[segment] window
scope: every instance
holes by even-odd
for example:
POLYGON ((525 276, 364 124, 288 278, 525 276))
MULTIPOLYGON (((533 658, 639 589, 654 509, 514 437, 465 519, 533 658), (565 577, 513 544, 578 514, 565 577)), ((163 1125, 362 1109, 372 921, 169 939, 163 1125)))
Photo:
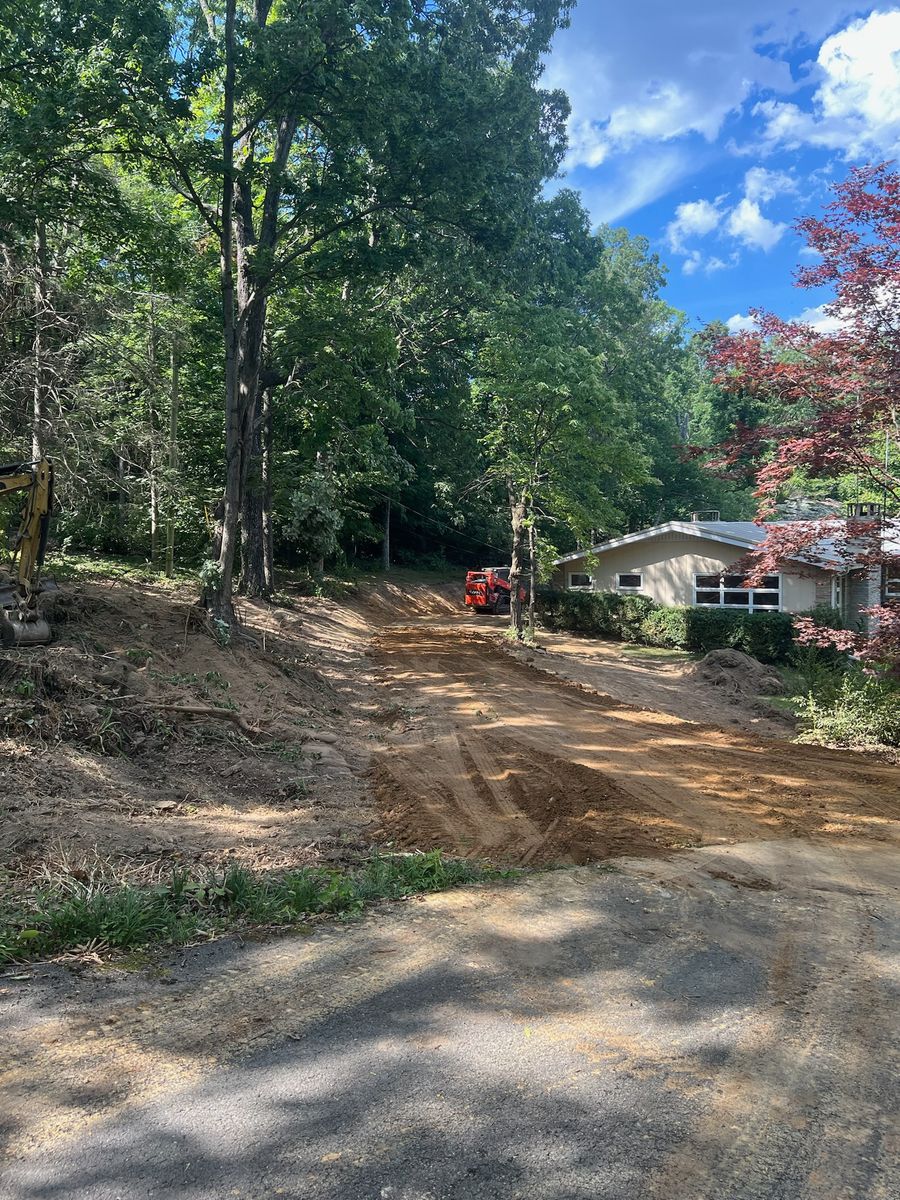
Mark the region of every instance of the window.
POLYGON ((885 570, 885 580, 884 593, 885 599, 900 599, 900 567, 892 566, 888 566, 885 570))
POLYGON ((642 586, 642 574, 638 572, 636 573, 621 573, 617 574, 617 590, 623 591, 639 590, 642 586))
POLYGON ((694 579, 694 604, 700 606, 717 606, 743 609, 749 612, 760 611, 781 611, 781 583, 779 575, 765 576, 755 588, 746 588, 741 575, 705 575, 695 574, 694 579))
POLYGON ((571 573, 569 576, 569 585, 570 589, 585 588, 590 588, 592 585, 592 579, 590 575, 583 573, 571 573))

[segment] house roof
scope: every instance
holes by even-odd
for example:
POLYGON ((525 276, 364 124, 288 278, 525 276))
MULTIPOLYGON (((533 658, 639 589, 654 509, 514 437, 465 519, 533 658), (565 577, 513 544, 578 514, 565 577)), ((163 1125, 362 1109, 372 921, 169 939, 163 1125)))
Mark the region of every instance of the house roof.
MULTIPOLYGON (((593 547, 568 554, 555 560, 553 565, 560 565, 591 555, 597 556, 607 551, 670 533, 678 533, 745 549, 749 549, 763 541, 766 536, 766 527, 750 521, 699 520, 695 521, 671 521, 597 544, 593 547)), ((833 568, 847 565, 840 562, 836 540, 826 538, 810 546, 806 554, 795 556, 795 560, 813 564, 827 569, 829 565, 833 568)), ((900 520, 887 520, 883 533, 883 546, 888 553, 900 555, 900 520)), ((789 522, 773 522, 772 524, 789 524, 789 522)))
POLYGON ((669 533, 681 533, 687 536, 698 537, 748 549, 762 541, 765 536, 765 528, 750 521, 671 521, 603 542, 592 547, 568 554, 555 560, 555 566, 576 560, 589 554, 593 555, 669 533))

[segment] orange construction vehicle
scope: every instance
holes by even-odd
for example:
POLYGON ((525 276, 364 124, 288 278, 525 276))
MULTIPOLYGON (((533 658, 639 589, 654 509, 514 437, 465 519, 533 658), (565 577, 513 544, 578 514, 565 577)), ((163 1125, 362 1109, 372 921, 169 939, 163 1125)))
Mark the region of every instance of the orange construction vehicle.
MULTIPOLYGON (((467 572, 465 587, 465 604, 477 613, 488 613, 509 612, 511 602, 510 567, 491 567, 467 572)), ((519 591, 520 600, 524 600, 526 595, 525 589, 520 586, 519 591)))

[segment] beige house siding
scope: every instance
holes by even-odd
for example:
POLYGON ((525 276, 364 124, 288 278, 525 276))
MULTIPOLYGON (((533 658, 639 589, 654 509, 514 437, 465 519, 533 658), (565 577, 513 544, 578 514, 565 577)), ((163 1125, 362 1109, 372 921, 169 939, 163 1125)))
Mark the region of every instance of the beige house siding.
POLYGON ((880 567, 867 570, 852 571, 848 580, 848 591, 847 615, 852 619, 858 619, 865 629, 870 629, 871 619, 862 612, 881 603, 883 593, 883 587, 880 567))
MULTIPOLYGON (((556 586, 569 587, 572 573, 592 574, 594 591, 617 591, 617 574, 640 572, 643 578, 640 593, 664 605, 691 605, 693 601, 693 578, 695 574, 720 574, 747 551, 707 539, 674 533, 668 533, 598 554, 592 570, 586 564, 587 556, 561 564, 552 578, 556 586)), ((818 582, 822 591, 826 582, 830 596, 830 574, 810 567, 801 574, 782 572, 782 609, 789 612, 799 612, 815 607, 818 582)))

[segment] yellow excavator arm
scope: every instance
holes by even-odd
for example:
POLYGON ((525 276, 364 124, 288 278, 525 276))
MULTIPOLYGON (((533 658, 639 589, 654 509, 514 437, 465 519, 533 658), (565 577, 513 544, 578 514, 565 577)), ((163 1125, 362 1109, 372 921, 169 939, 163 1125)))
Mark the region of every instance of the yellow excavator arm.
POLYGON ((0 466, 0 496, 14 492, 25 492, 25 501, 18 529, 10 543, 14 576, 9 583, 0 582, 0 637, 4 646, 39 644, 50 641, 50 630, 39 609, 40 575, 45 556, 53 498, 53 466, 48 458, 34 462, 0 466))

